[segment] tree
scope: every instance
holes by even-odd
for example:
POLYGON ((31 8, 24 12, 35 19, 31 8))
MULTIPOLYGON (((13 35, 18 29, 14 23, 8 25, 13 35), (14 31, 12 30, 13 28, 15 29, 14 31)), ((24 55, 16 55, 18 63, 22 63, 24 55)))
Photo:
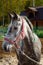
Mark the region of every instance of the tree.
MULTIPOLYGON (((7 16, 7 12, 16 11, 14 12, 19 13, 26 8, 30 6, 33 6, 33 0, 0 0, 0 16, 3 16, 3 11, 5 16, 6 14, 7 16)), ((35 0, 35 5, 38 6, 42 6, 43 4, 43 0, 35 0)))
POLYGON ((3 11, 5 16, 7 13, 7 12, 14 11, 18 13, 20 13, 20 11, 24 10, 25 6, 27 0, 1 0, 3 1, 0 0, 1 4, 0 2, 0 16, 3 16, 3 11))
POLYGON ((38 6, 43 6, 43 0, 35 0, 35 5, 38 6))

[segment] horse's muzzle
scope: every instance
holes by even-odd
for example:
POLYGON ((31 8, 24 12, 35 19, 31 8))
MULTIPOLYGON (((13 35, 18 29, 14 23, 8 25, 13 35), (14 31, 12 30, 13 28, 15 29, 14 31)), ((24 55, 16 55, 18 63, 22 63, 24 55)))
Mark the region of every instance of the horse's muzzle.
POLYGON ((6 42, 5 41, 2 45, 2 49, 6 52, 10 52, 12 48, 12 45, 6 42))

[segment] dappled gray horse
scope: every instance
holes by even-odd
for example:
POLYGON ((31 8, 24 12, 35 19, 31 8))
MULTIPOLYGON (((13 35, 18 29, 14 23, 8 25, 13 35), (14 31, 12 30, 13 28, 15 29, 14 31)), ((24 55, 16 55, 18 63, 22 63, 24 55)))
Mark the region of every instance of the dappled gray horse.
POLYGON ((12 50, 13 46, 15 48, 17 55, 17 57, 19 61, 18 60, 18 65, 38 65, 38 64, 30 60, 26 57, 24 57, 26 56, 22 54, 21 51, 18 50, 21 50, 28 56, 38 62, 40 62, 41 52, 41 43, 39 39, 35 33, 33 31, 33 26, 27 17, 23 16, 25 17, 20 16, 15 13, 11 13, 9 14, 11 22, 8 27, 8 30, 3 42, 2 47, 4 50, 8 52, 12 50))

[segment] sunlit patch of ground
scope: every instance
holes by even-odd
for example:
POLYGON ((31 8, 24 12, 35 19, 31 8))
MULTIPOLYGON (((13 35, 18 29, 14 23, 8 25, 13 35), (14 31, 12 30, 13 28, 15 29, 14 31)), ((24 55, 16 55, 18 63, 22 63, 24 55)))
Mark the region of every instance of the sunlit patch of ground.
POLYGON ((0 65, 17 65, 18 63, 18 61, 16 55, 12 56, 13 55, 4 55, 6 56, 1 57, 3 56, 0 56, 0 65))
MULTIPOLYGON (((11 54, 7 53, 9 54, 4 54, 0 55, 0 65, 17 65, 18 63, 17 57, 16 54, 11 54)), ((43 65, 43 56, 42 54, 40 64, 42 64, 43 65)))
POLYGON ((43 53, 41 56, 40 64, 42 64, 43 65, 43 53))

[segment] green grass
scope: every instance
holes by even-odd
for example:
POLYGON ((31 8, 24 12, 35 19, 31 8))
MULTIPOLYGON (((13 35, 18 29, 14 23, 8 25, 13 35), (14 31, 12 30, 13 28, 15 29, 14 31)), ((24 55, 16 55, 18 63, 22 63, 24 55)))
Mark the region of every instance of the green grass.
POLYGON ((34 26, 34 32, 39 36, 37 37, 43 38, 43 27, 41 27, 35 28, 34 26))
POLYGON ((43 30, 38 30, 34 31, 38 36, 38 37, 43 38, 43 30))
POLYGON ((4 36, 5 35, 7 31, 7 27, 1 26, 0 27, 0 40, 3 40, 4 36))
POLYGON ((1 26, 0 27, 0 33, 3 32, 1 33, 6 33, 7 29, 7 27, 1 26))
POLYGON ((3 35, 0 35, 0 40, 3 40, 4 39, 3 35))

